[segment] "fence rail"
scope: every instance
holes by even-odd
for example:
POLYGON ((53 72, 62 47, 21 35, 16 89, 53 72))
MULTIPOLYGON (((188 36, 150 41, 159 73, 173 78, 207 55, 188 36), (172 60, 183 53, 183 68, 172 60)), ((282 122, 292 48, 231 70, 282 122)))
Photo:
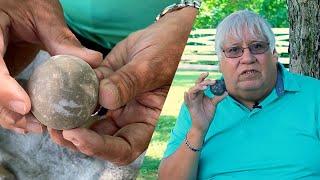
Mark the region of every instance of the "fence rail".
MULTIPOLYGON (((218 71, 218 58, 214 50, 216 29, 196 29, 191 32, 181 60, 181 62, 178 68, 181 69, 193 70, 218 71)), ((289 45, 289 28, 272 28, 275 35, 276 43, 276 49, 279 55, 279 61, 286 66, 290 65, 289 64, 289 55, 288 51, 289 45)))

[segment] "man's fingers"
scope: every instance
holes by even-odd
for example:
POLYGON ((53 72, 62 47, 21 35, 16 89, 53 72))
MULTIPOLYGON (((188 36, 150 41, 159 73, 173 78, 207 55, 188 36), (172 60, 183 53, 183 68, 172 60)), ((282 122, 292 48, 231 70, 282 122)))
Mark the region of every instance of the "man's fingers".
POLYGON ((63 138, 69 141, 75 145, 79 151, 90 156, 97 156, 101 153, 105 151, 107 151, 107 147, 105 147, 104 139, 98 134, 93 131, 83 128, 78 128, 76 129, 68 130, 64 130, 63 133, 63 138))
POLYGON ((25 133, 29 132, 36 133, 42 133, 44 128, 44 126, 30 113, 26 115, 22 115, 15 112, 9 110, 5 108, 0 106, 0 125, 4 128, 8 129, 13 130, 19 133, 25 133))
POLYGON ((83 59, 93 67, 98 67, 98 66, 102 61, 102 54, 99 52, 85 48, 80 43, 77 39, 67 27, 62 27, 59 29, 54 29, 54 33, 50 35, 48 33, 46 38, 47 40, 43 42, 47 48, 48 52, 52 55, 57 55, 61 54, 70 55, 76 56, 83 59))
POLYGON ((143 77, 143 75, 148 76, 147 73, 142 72, 134 66, 127 64, 122 68, 112 74, 108 78, 104 79, 100 82, 99 95, 99 101, 101 105, 108 109, 115 109, 121 107, 129 101, 139 93, 144 91, 151 90, 148 85, 155 83, 149 81, 147 77, 143 77), (144 83, 147 86, 143 86, 144 83))
POLYGON ((9 35, 8 36, 10 20, 8 15, 2 11, 0 11, 0 87, 0 105, 8 109, 21 114, 25 114, 30 111, 31 105, 30 100, 27 94, 19 84, 10 75, 4 60, 3 57, 5 53, 7 46, 9 35))
POLYGON ((46 129, 46 127, 42 124, 34 117, 32 113, 27 113, 29 114, 25 115, 26 121, 27 122, 26 125, 25 129, 29 132, 36 133, 43 133, 46 129))
POLYGON ((9 36, 9 30, 10 20, 8 15, 2 11, 0 11, 0 55, 3 57, 5 53, 8 42, 9 36))
POLYGON ((197 97, 197 96, 199 93, 203 93, 202 91, 206 89, 208 87, 206 86, 208 85, 199 83, 189 89, 188 92, 189 99, 192 100, 197 97))
POLYGON ((208 78, 209 73, 207 72, 203 73, 202 73, 196 81, 195 84, 201 83, 207 76, 208 78))
POLYGON ((62 131, 61 130, 57 130, 50 128, 48 128, 48 131, 51 138, 56 144, 66 147, 70 148, 76 151, 77 151, 77 149, 75 145, 71 142, 65 139, 64 138, 62 134, 62 131))
POLYGON ((110 118, 105 118, 107 119, 100 120, 94 123, 90 128, 91 129, 99 134, 104 135, 113 135, 118 129, 119 131, 119 128, 117 124, 110 118))
POLYGON ((207 79, 205 80, 198 84, 203 85, 214 85, 216 81, 216 80, 207 79))
POLYGON ((0 85, 1 83, 0 90, 0 105, 8 109, 21 114, 25 114, 29 112, 31 108, 31 103, 28 95, 24 90, 17 82, 15 79, 10 76, 6 67, 4 60, 0 56, 0 85))
POLYGON ((122 128, 113 136, 105 135, 100 135, 93 131, 87 129, 81 128, 63 131, 63 137, 77 146, 77 147, 81 152, 90 156, 96 156, 101 158, 112 162, 116 164, 122 165, 127 164, 131 162, 135 159, 144 151, 148 144, 152 134, 153 130, 152 126, 146 124, 140 123, 134 123, 122 128))
POLYGON ((229 93, 225 92, 220 96, 213 96, 215 97, 211 99, 211 102, 216 105, 221 101, 227 96, 229 95, 227 94, 229 93))
POLYGON ((113 73, 115 72, 110 68, 103 66, 99 66, 98 68, 94 69, 95 72, 99 80, 101 80, 105 78, 107 78, 113 73))
MULTIPOLYGON (((38 2, 37 0, 37 6, 39 9, 39 11, 35 11, 33 12, 36 23, 36 28, 38 31, 39 39, 43 44, 48 52, 52 55, 64 54, 76 56, 83 59, 87 62, 93 67, 97 67, 102 61, 102 54, 100 53, 83 47, 72 32, 70 31, 65 22, 61 6, 58 1, 44 1, 38 2)), ((31 4, 36 2, 30 1, 31 4)))

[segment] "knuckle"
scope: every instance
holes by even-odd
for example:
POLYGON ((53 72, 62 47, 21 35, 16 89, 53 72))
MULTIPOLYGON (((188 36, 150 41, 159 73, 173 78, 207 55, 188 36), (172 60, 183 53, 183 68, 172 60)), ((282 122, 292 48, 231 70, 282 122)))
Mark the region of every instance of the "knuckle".
POLYGON ((79 41, 76 39, 75 35, 70 32, 70 31, 66 29, 64 30, 59 33, 57 33, 55 39, 57 43, 62 44, 70 44, 70 42, 75 42, 80 45, 79 41))
POLYGON ((9 111, 9 110, 1 106, 0 107, 0 121, 5 122, 8 124, 15 124, 16 120, 17 117, 14 117, 9 111))
POLYGON ((119 84, 118 89, 119 87, 120 93, 120 97, 124 97, 121 99, 131 99, 133 95, 135 95, 137 90, 137 86, 138 78, 133 74, 129 73, 125 71, 120 71, 119 76, 118 82, 119 84))
POLYGON ((85 154, 89 156, 94 156, 98 155, 98 154, 95 149, 96 148, 91 148, 84 144, 76 147, 80 150, 78 151, 80 151, 85 154))

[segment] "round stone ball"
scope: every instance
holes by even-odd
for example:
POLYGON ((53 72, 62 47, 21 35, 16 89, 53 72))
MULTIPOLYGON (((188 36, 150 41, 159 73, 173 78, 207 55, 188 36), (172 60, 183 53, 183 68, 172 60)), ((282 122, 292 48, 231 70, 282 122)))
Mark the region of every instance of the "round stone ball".
POLYGON ((58 55, 50 58, 44 63, 37 67, 30 77, 27 87, 29 96, 30 96, 32 106, 31 110, 34 116, 43 124, 51 128, 60 130, 76 128, 86 124, 96 107, 98 99, 98 95, 99 81, 94 71, 90 66, 90 65, 83 60, 77 57, 68 55, 58 55))

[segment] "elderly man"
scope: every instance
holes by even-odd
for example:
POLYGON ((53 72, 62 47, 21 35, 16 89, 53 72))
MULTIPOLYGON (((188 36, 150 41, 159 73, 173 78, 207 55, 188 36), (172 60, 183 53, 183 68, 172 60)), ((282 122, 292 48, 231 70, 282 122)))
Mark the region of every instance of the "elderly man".
POLYGON ((202 74, 194 86, 185 95, 185 103, 182 107, 159 170, 160 179, 209 179, 290 179, 320 179, 320 173, 320 81, 312 78, 290 73, 282 65, 277 62, 277 54, 275 48, 275 37, 268 23, 256 14, 246 10, 233 13, 224 19, 217 28, 216 41, 216 50, 220 60, 220 67, 225 83, 227 92, 220 96, 213 96, 208 87, 215 84, 215 81, 205 80, 208 74, 202 74))
POLYGON ((83 0, 79 1, 67 0, 0 0, 0 130, 0 163, 5 165, 16 174, 17 179, 98 179, 106 168, 108 161, 120 165, 125 165, 132 162, 144 152, 148 145, 167 93, 201 2, 201 0, 132 1, 128 0, 117 1, 93 0, 83 0), (100 80, 99 104, 108 109, 106 116, 91 127, 60 131, 49 129, 50 138, 44 131, 43 127, 30 112, 31 104, 29 96, 14 78, 35 56, 39 49, 44 49, 52 55, 65 54, 77 56, 85 60, 94 68, 100 80), (155 17, 162 11, 161 18, 155 23, 155 17), (15 133, 30 133, 25 135, 15 133), (103 60, 102 54, 107 55, 103 60))

